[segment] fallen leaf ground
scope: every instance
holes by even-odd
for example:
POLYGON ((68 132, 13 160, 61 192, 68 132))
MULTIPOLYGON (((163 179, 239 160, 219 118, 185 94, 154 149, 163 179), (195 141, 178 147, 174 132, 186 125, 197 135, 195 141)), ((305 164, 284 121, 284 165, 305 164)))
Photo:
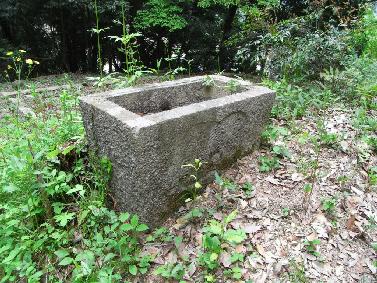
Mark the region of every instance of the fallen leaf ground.
MULTIPOLYGON (((377 282, 375 263, 377 255, 372 246, 377 240, 377 187, 371 185, 366 169, 377 165, 377 157, 368 147, 362 137, 354 109, 342 105, 338 105, 317 115, 309 114, 301 119, 289 122, 273 120, 274 127, 281 129, 282 134, 269 147, 263 147, 240 160, 231 168, 225 172, 222 178, 230 181, 225 187, 214 183, 208 186, 202 196, 189 203, 164 225, 172 237, 182 237, 183 241, 179 246, 162 241, 158 244, 145 244, 145 251, 155 255, 155 269, 162 264, 183 265, 185 270, 184 281, 189 282, 204 282, 203 276, 208 273, 198 262, 198 256, 203 250, 203 228, 210 219, 221 220, 232 211, 237 210, 237 217, 229 224, 232 228, 245 230, 248 239, 238 245, 225 245, 219 258, 220 268, 213 272, 216 278, 214 282, 377 282), (270 154, 270 148, 275 145, 285 147, 289 152, 289 158, 280 159, 280 168, 267 173, 260 173, 258 161, 259 157, 270 154), (322 120, 327 133, 336 135, 337 140, 329 144, 321 144, 319 152, 310 141, 310 137, 319 136, 318 120, 322 120), (228 270, 236 266, 241 268, 242 277, 237 280, 226 274, 228 270), (316 250, 316 256, 308 252, 304 242, 319 240, 316 250), (203 213, 202 217, 187 219, 187 213, 199 208, 203 213), (245 256, 243 262, 231 263, 231 255, 237 252, 245 256), (323 203, 327 200, 334 200, 335 204, 331 211, 325 211, 323 203), (241 188, 247 183, 253 184, 253 191, 247 195, 241 188), (310 195, 304 191, 305 184, 312 184, 312 191, 310 195), (319 165, 314 175, 311 166, 317 160, 319 165)), ((141 280, 148 282, 167 282, 152 274, 141 280)), ((369 112, 369 117, 376 117, 376 112, 369 112)))

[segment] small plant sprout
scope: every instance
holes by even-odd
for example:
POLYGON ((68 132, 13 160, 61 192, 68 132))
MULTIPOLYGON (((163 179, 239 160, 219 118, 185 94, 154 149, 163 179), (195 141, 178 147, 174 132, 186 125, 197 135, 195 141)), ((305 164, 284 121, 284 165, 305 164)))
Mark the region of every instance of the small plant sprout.
POLYGON ((254 190, 254 186, 249 182, 247 182, 243 184, 241 188, 247 197, 250 197, 252 194, 254 190))
POLYGON ((304 245, 306 249, 306 251, 310 254, 315 256, 318 257, 320 256, 320 254, 317 250, 317 246, 321 243, 319 239, 314 239, 312 240, 306 240, 304 241, 304 245))
POLYGON ((165 75, 166 76, 170 79, 168 80, 174 80, 176 76, 180 74, 181 73, 183 73, 187 70, 183 67, 180 66, 167 72, 165 75))
POLYGON ((377 242, 372 242, 374 243, 371 243, 372 248, 376 253, 377 251, 377 242))
POLYGON ((343 187, 344 187, 349 180, 349 177, 348 177, 344 175, 337 177, 337 182, 339 182, 340 186, 343 187))
MULTIPOLYGON (((203 247, 204 251, 199 256, 199 264, 207 269, 211 272, 219 267, 219 257, 223 250, 223 247, 230 245, 237 245, 243 242, 246 238, 246 233, 241 229, 237 229, 227 228, 228 224, 232 222, 237 216, 237 211, 235 210, 225 217, 221 222, 216 220, 210 220, 208 224, 203 228, 204 233, 203 238, 203 247)), ((238 261, 241 257, 236 254, 233 258, 234 262, 238 261)))
POLYGON ((186 220, 191 220, 197 218, 199 218, 203 216, 203 210, 198 208, 194 208, 194 209, 187 213, 183 218, 186 220))
MULTIPOLYGON (((237 211, 235 210, 225 217, 222 222, 215 220, 210 220, 208 225, 205 226, 203 230, 204 231, 203 240, 203 246, 204 252, 201 253, 199 257, 199 264, 205 268, 208 269, 209 273, 213 271, 219 267, 219 257, 222 252, 224 247, 228 245, 237 245, 243 242, 246 238, 246 234, 244 230, 240 229, 236 229, 228 228, 228 224, 232 222, 237 216, 237 211)), ((232 258, 235 262, 239 260, 240 256, 236 255, 232 258)))
POLYGON ((208 87, 208 88, 213 87, 215 86, 215 82, 212 76, 208 75, 206 75, 202 82, 203 86, 208 87))
POLYGON ((289 266, 289 270, 288 275, 290 282, 301 283, 308 283, 309 281, 305 274, 305 269, 304 265, 296 262, 297 261, 291 260, 289 266))
POLYGON ((368 174, 369 182, 370 186, 376 186, 377 184, 377 166, 376 166, 369 168, 368 174))
POLYGON ((303 188, 305 194, 308 194, 312 193, 312 184, 305 184, 303 188))
POLYGON ((271 144, 278 140, 279 137, 284 137, 288 135, 289 133, 287 129, 282 127, 278 127, 271 125, 270 125, 263 131, 262 136, 262 138, 264 142, 264 143, 271 144))
POLYGON ((155 274, 158 275, 159 275, 167 279, 174 279, 179 281, 180 282, 184 282, 182 280, 185 273, 185 267, 183 264, 179 263, 175 264, 167 264, 160 266, 155 270, 155 274))
POLYGON ((204 163, 199 159, 195 159, 193 163, 182 165, 182 168, 188 168, 192 170, 192 174, 189 177, 193 179, 194 183, 193 186, 186 192, 189 194, 189 198, 188 196, 185 201, 188 202, 196 199, 202 188, 203 187, 200 181, 200 172, 204 163))
POLYGON ((188 67, 188 73, 190 77, 192 72, 192 67, 191 66, 194 61, 193 59, 188 59, 190 60, 184 59, 187 61, 188 67))
POLYGON ((164 59, 161 58, 159 59, 157 59, 156 62, 156 69, 151 69, 152 72, 158 76, 160 75, 161 69, 162 60, 164 59))
POLYGON ((216 172, 215 173, 215 180, 216 184, 217 184, 221 187, 230 191, 235 191, 237 187, 237 185, 233 182, 227 179, 223 178, 216 172))
POLYGON ((311 195, 313 191, 313 184, 308 183, 303 186, 304 195, 303 204, 304 208, 306 205, 306 209, 308 208, 311 195))
POLYGON ((240 88, 240 84, 237 80, 231 79, 226 85, 225 87, 228 91, 232 93, 236 93, 240 88))
POLYGON ((337 134, 333 133, 329 133, 325 132, 320 135, 321 143, 326 146, 330 147, 334 147, 336 146, 338 141, 338 137, 337 134))
POLYGON ((156 229, 155 231, 146 237, 146 242, 152 242, 156 241, 164 243, 167 243, 173 241, 174 238, 167 228, 163 227, 156 229))
POLYGON ((272 151, 274 154, 281 158, 286 158, 290 159, 291 157, 291 155, 288 149, 283 146, 275 145, 274 147, 273 145, 272 151))
POLYGON ((375 217, 373 216, 369 216, 368 219, 368 225, 367 223, 366 227, 368 230, 372 230, 373 231, 377 229, 377 221, 375 217))
POLYGON ((261 156, 259 159, 259 171, 265 173, 265 172, 269 172, 279 168, 280 166, 280 164, 278 158, 274 156, 270 157, 266 156, 261 156))
POLYGON ((285 218, 289 216, 290 214, 290 209, 288 208, 283 208, 282 211, 282 217, 286 217, 285 218))
POLYGON ((326 199, 325 198, 322 202, 322 209, 325 213, 329 215, 333 215, 334 214, 337 201, 337 199, 333 197, 330 198, 326 199))
POLYGON ((233 267, 224 271, 224 275, 225 275, 232 278, 232 279, 239 280, 242 278, 242 269, 240 267, 236 266, 234 267, 233 267))

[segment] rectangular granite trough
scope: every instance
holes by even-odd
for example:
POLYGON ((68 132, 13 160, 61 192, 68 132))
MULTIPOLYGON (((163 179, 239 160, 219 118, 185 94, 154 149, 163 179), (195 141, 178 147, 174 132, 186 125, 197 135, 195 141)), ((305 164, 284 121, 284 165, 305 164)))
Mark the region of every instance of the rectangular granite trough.
POLYGON ((138 214, 144 222, 155 228, 181 203, 182 192, 187 188, 187 175, 191 172, 180 166, 189 163, 198 158, 205 162, 204 175, 211 176, 214 170, 221 170, 230 166, 234 161, 252 151, 259 142, 261 132, 268 121, 275 95, 270 89, 243 81, 231 79, 223 76, 211 76, 215 85, 208 86, 208 77, 196 77, 118 90, 82 97, 80 103, 89 146, 101 156, 106 156, 111 160, 113 169, 109 195, 116 209, 138 214))

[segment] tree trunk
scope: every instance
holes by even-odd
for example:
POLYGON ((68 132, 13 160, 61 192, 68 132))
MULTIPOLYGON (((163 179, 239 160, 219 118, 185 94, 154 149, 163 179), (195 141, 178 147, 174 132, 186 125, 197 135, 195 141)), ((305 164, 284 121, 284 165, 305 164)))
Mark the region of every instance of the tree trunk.
POLYGON ((219 48, 220 64, 222 70, 225 66, 226 68, 225 64, 228 59, 227 57, 225 43, 229 38, 231 33, 232 27, 233 22, 237 12, 238 6, 235 5, 231 5, 228 10, 227 14, 224 21, 223 28, 222 36, 219 48))
POLYGON ((10 25, 5 20, 0 22, 0 34, 2 38, 4 38, 10 42, 12 42, 12 38, 13 39, 10 25))

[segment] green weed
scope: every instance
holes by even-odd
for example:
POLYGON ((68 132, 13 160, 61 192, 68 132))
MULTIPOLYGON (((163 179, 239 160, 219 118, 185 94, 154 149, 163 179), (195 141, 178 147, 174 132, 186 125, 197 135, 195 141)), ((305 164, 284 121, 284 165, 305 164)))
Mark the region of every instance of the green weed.
POLYGON ((337 199, 333 197, 331 198, 330 198, 322 200, 322 209, 325 213, 329 215, 333 215, 334 214, 337 202, 337 199))
POLYGON ((280 168, 279 158, 278 160, 278 158, 274 156, 270 157, 266 156, 261 156, 259 159, 259 171, 262 172, 269 172, 274 170, 280 168))
MULTIPOLYGON (((226 216, 222 222, 215 220, 210 220, 208 225, 204 227, 203 232, 204 232, 203 239, 203 247, 204 251, 199 256, 199 264, 207 269, 211 272, 219 267, 219 257, 223 249, 223 244, 226 243, 232 245, 241 244, 246 238, 246 233, 241 229, 232 229, 227 227, 229 223, 235 219, 238 211, 234 211, 227 216, 226 216)), ((235 256, 234 259, 239 259, 240 258, 235 256)))
POLYGON ((104 205, 107 187, 111 172, 111 164, 108 159, 95 157, 92 153, 88 152, 84 137, 84 131, 80 115, 77 109, 77 97, 64 90, 57 102, 57 112, 44 112, 21 119, 17 125, 14 117, 10 116, 1 119, 0 136, 0 244, 1 248, 0 259, 0 282, 17 282, 26 280, 37 282, 48 276, 48 281, 58 281, 60 272, 66 273, 67 280, 77 282, 82 281, 121 280, 127 277, 145 273, 149 266, 152 257, 140 255, 140 236, 149 228, 140 222, 137 216, 126 213, 120 214, 108 209, 104 205))
POLYGON ((195 200, 198 196, 201 191, 202 187, 203 187, 200 181, 200 176, 204 163, 199 159, 195 159, 193 163, 182 165, 182 168, 187 168, 191 169, 192 173, 190 176, 194 183, 186 192, 184 196, 185 196, 185 201, 187 202, 188 201, 195 200))
POLYGON ((320 255, 320 254, 317 250, 317 246, 321 243, 319 239, 316 239, 312 240, 305 240, 304 242, 304 246, 305 248, 308 253, 317 257, 321 256, 320 255))

